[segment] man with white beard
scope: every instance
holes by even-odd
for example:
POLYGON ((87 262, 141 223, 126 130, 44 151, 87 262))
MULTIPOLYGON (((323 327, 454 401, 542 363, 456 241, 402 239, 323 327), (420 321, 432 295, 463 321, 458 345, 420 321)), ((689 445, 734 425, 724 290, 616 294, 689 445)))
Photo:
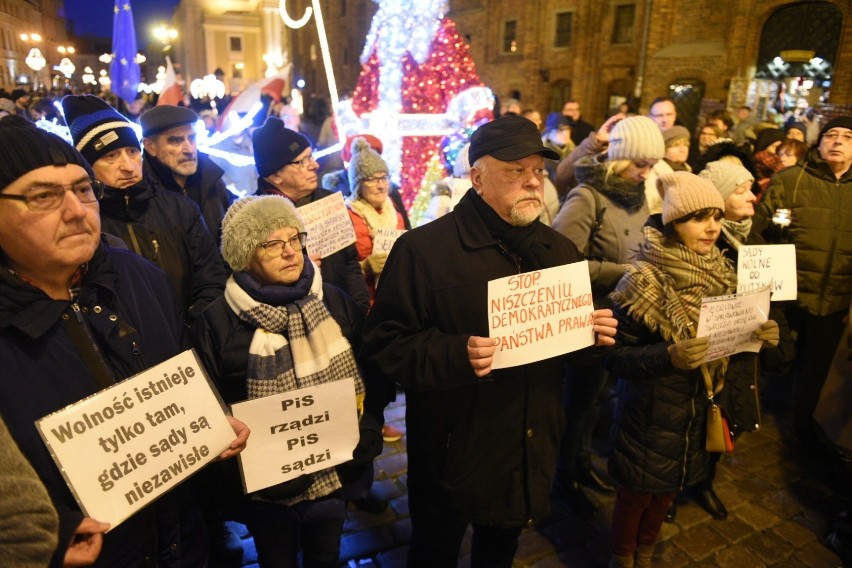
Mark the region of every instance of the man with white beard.
MULTIPOLYGON (((556 158, 556 153, 542 145, 538 129, 526 117, 508 115, 484 125, 473 134, 469 151, 472 187, 451 213, 403 235, 395 243, 386 264, 365 331, 361 362, 365 370, 379 380, 398 382, 406 389, 409 493, 412 534, 408 565, 414 567, 455 567, 467 524, 473 524, 472 567, 509 568, 517 548, 520 531, 549 515, 551 487, 563 424, 562 387, 563 366, 567 360, 587 362, 604 351, 591 347, 571 354, 505 369, 491 370, 498 340, 488 337, 487 297, 489 280, 581 261, 583 256, 567 238, 538 221, 543 206, 544 158, 556 158)), ((596 346, 613 345, 616 324, 609 309, 593 312, 596 346)))

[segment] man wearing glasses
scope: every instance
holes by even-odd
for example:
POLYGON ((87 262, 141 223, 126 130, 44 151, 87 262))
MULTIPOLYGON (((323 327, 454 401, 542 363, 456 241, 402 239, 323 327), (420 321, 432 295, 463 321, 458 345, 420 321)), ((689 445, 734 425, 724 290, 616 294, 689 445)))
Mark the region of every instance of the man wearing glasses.
POLYGON ((796 302, 787 308, 786 314, 791 327, 798 331, 794 377, 793 407, 796 432, 811 448, 821 437, 812 416, 844 327, 844 322, 852 297, 852 147, 852 116, 840 116, 829 121, 822 130, 816 145, 809 150, 800 162, 773 175, 764 197, 756 208, 755 226, 767 227, 764 235, 768 242, 795 244, 798 279, 798 296, 796 302), (782 220, 775 214, 780 210, 786 210, 782 220))
MULTIPOLYGON (((195 501, 179 486, 104 535, 108 526, 83 514, 38 433, 34 421, 180 353, 184 348, 184 329, 174 292, 164 273, 134 253, 108 247, 101 240, 98 198, 104 186, 94 179, 90 165, 71 145, 16 116, 0 119, 0 144, 4 157, 0 165, 0 359, 4 368, 0 388, 0 412, 16 442, 47 488, 60 519, 58 546, 50 566, 91 564, 96 558, 101 566, 143 565, 146 558, 157 558, 166 565, 204 565, 207 556, 206 541, 195 501)), ((248 433, 243 424, 232 420, 238 437, 221 457, 233 456, 244 446, 248 433)))
POLYGON ((189 108, 161 104, 145 112, 139 117, 142 129, 144 152, 144 171, 147 178, 158 181, 167 189, 187 196, 197 203, 209 230, 214 237, 219 235, 221 222, 232 198, 222 178, 225 172, 205 155, 198 153, 194 126, 199 119, 198 115, 189 108))
MULTIPOLYGON (((543 145, 536 126, 524 117, 507 115, 482 126, 470 138, 471 188, 451 213, 401 236, 392 247, 366 327, 361 351, 364 374, 405 387, 408 446, 409 506, 413 528, 407 566, 415 568, 455 567, 467 524, 473 524, 471 567, 510 568, 522 528, 532 526, 549 514, 551 489, 564 421, 562 404, 563 366, 567 358, 579 362, 604 353, 591 349, 505 369, 491 370, 498 340, 488 337, 488 281, 582 260, 581 254, 567 238, 538 221, 543 205, 544 159, 559 156, 543 145)), ((596 346, 613 345, 617 324, 609 309, 593 312, 596 346)))
MULTIPOLYGON (((297 208, 328 196, 334 193, 318 187, 318 163, 313 157, 309 140, 301 134, 285 127, 283 122, 277 117, 270 117, 252 134, 252 145, 258 177, 257 195, 269 194, 279 195, 292 201, 297 208)), ((324 258, 313 255, 309 256, 321 269, 323 281, 345 290, 365 315, 370 305, 369 295, 360 266, 356 246, 352 244, 324 258)))

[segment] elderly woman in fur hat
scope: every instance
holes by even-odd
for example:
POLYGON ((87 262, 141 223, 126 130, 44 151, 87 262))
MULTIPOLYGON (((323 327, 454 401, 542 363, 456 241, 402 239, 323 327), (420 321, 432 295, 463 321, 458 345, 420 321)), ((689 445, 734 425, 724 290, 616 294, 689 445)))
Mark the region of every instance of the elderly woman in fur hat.
MULTIPOLYGON (((705 362, 710 340, 706 337, 695 337, 702 298, 732 294, 736 289, 736 273, 715 244, 720 235, 725 201, 711 182, 688 172, 674 172, 658 177, 657 186, 664 195, 661 231, 648 224, 637 256, 610 296, 619 322, 619 341, 605 361, 609 369, 619 380, 620 397, 609 468, 618 485, 612 523, 612 567, 650 567, 658 534, 669 505, 681 487, 696 486, 707 476, 709 455, 705 448, 705 424, 708 401, 704 375, 708 374, 715 388, 721 385, 728 362, 727 358, 705 362)), ((770 319, 755 332, 756 339, 775 345, 778 340, 778 325, 770 319)))
POLYGON ((355 460, 243 496, 238 470, 226 463, 219 464, 212 483, 231 517, 246 524, 255 539, 260 566, 297 566, 297 554, 301 548, 306 566, 337 567, 345 510, 343 489, 350 480, 372 477, 371 461, 383 448, 380 434, 382 405, 373 412, 370 401, 364 401, 365 388, 352 351, 361 339, 361 312, 343 291, 322 281, 320 272, 307 256, 305 226, 292 203, 279 195, 245 197, 233 203, 223 219, 221 248, 223 257, 234 272, 226 284, 224 296, 211 303, 191 327, 194 345, 225 401, 231 403, 354 378, 355 390, 351 397, 366 409, 360 419, 360 441, 354 452, 355 460))
POLYGON ((348 171, 351 193, 347 201, 350 216, 355 229, 358 255, 371 297, 371 304, 375 297, 375 287, 388 256, 386 252, 373 252, 374 238, 378 229, 405 229, 404 219, 400 213, 396 211, 389 197, 390 181, 388 167, 379 154, 373 150, 364 138, 355 138, 351 144, 352 155, 348 171))

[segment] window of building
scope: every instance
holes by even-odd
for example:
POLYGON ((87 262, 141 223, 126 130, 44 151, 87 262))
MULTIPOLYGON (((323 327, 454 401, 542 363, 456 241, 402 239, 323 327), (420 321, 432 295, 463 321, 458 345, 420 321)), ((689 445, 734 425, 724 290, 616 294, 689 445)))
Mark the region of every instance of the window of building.
POLYGON ((632 43, 634 34, 635 12, 635 4, 623 4, 615 7, 615 13, 612 40, 612 44, 617 44, 632 43))
POLYGON ((517 41, 517 20, 504 21, 503 30, 502 52, 507 53, 512 53, 516 52, 518 48, 517 41))
POLYGON ((339 3, 339 13, 341 17, 345 17, 346 15, 346 4, 347 0, 340 0, 339 3))
POLYGON ((572 44, 573 22, 573 12, 561 12, 556 14, 556 21, 554 43, 554 47, 568 47, 572 44))
POLYGON ((235 53, 240 53, 243 51, 242 40, 243 38, 240 36, 228 36, 229 48, 230 52, 235 53))
POLYGON ((232 78, 237 79, 243 79, 244 63, 239 62, 232 64, 232 78))

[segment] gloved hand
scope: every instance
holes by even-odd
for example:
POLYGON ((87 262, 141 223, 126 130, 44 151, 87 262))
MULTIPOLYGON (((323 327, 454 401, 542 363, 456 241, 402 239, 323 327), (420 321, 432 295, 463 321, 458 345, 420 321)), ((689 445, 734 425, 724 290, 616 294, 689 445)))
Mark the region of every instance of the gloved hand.
POLYGON ((709 347, 709 337, 700 337, 698 338, 689 339, 670 345, 668 348, 672 363, 676 368, 684 370, 691 370, 697 368, 703 362, 709 347))
POLYGON ((380 432, 369 428, 360 428, 360 440, 353 452, 353 459, 350 463, 353 465, 364 465, 369 463, 383 451, 383 440, 380 432))
POLYGON ((362 262, 362 269, 365 274, 380 275, 385 265, 388 255, 387 253, 378 253, 367 256, 362 262))
POLYGON ((778 345, 780 338, 780 331, 777 322, 773 320, 768 320, 753 332, 755 337, 770 347, 774 347, 778 345))

